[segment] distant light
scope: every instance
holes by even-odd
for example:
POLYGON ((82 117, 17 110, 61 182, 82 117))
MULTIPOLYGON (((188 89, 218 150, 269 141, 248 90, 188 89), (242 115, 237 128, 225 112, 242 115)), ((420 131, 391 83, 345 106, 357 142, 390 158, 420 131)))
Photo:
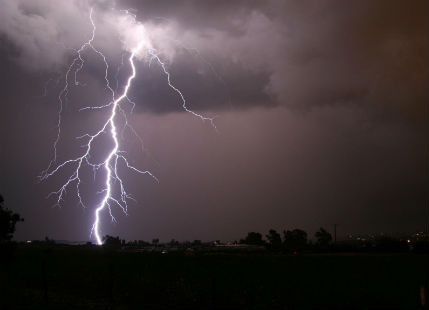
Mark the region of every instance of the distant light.
POLYGON ((32 243, 32 241, 31 240, 27 240, 26 243, 32 243))
POLYGON ((408 238, 407 243, 410 243, 412 241, 409 239, 408 238))

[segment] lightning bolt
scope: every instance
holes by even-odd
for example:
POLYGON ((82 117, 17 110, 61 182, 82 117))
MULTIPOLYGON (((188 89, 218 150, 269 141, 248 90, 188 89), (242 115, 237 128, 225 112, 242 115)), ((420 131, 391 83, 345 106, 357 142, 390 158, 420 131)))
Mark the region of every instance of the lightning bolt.
MULTIPOLYGON (((128 93, 137 74, 135 62, 137 56, 143 49, 150 57, 150 62, 154 61, 159 64, 170 88, 178 94, 182 103, 183 110, 204 121, 209 121, 213 127, 217 129, 214 123, 214 117, 207 117, 189 109, 183 93, 173 85, 169 71, 157 52, 147 40, 142 38, 131 51, 128 61, 132 73, 128 76, 123 92, 118 95, 111 86, 108 76, 109 66, 106 56, 93 45, 97 29, 93 17, 93 8, 88 15, 92 26, 92 33, 90 39, 75 50, 76 55, 71 62, 65 74, 65 83, 58 96, 59 106, 57 125, 57 134, 53 144, 53 157, 48 166, 39 176, 40 180, 45 180, 54 175, 66 167, 74 167, 73 171, 63 185, 56 191, 50 193, 48 197, 53 195, 57 197, 56 205, 60 206, 68 188, 74 184, 79 204, 86 208, 81 193, 81 180, 80 175, 82 168, 86 165, 93 168, 94 176, 97 170, 104 169, 106 174, 103 188, 99 193, 103 194, 103 198, 94 211, 94 220, 90 235, 94 235, 97 244, 102 245, 100 214, 107 209, 112 221, 116 221, 112 211, 112 206, 116 205, 122 210, 124 214, 128 214, 128 207, 127 200, 134 199, 127 192, 122 178, 118 172, 118 162, 122 161, 129 170, 139 174, 147 174, 157 182, 160 182, 149 170, 141 170, 131 165, 125 156, 125 152, 121 150, 118 135, 118 126, 115 121, 120 114, 123 118, 125 125, 142 141, 135 131, 128 122, 125 110, 120 106, 124 102, 128 102, 134 109, 135 103, 128 98, 128 93), (75 138, 87 141, 83 146, 84 151, 82 155, 57 164, 57 150, 61 135, 61 127, 63 110, 71 82, 76 86, 81 85, 77 77, 78 73, 83 69, 85 62, 82 53, 89 48, 103 60, 105 67, 104 81, 106 87, 111 95, 111 101, 103 105, 84 107, 78 111, 89 110, 110 109, 110 115, 99 130, 92 134, 88 133, 75 138), (91 152, 95 141, 105 134, 109 135, 113 145, 103 161, 95 163, 91 161, 91 152), (119 186, 120 192, 119 197, 114 196, 113 187, 116 182, 119 186)), ((131 15, 137 24, 135 15, 126 10, 125 13, 131 15)))

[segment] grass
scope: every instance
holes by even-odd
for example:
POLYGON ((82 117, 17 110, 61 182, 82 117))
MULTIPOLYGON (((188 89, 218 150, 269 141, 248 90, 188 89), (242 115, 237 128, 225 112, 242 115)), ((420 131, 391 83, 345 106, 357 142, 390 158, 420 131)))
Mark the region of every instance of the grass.
POLYGON ((0 275, 0 309, 224 309, 228 308, 243 309, 420 309, 420 288, 423 284, 428 290, 429 261, 427 255, 403 254, 276 255, 268 253, 250 254, 211 254, 197 253, 191 256, 183 254, 127 253, 104 249, 73 246, 18 246, 12 259, 2 264, 0 275))

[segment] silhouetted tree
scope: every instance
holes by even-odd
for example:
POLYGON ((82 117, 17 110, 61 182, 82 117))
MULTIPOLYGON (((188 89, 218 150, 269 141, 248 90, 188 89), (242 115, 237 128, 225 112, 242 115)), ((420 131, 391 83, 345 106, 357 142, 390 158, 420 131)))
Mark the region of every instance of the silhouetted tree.
POLYGON ((157 238, 152 240, 152 245, 153 245, 157 246, 159 243, 159 239, 157 238))
POLYGON ((24 220, 18 213, 14 213, 14 212, 4 207, 4 200, 3 196, 0 195, 0 242, 3 241, 9 241, 11 240, 16 229, 16 223, 24 220))
POLYGON ((200 240, 194 240, 192 243, 193 246, 198 246, 202 245, 202 241, 200 240))
POLYGON ((284 231, 284 245, 286 250, 293 251, 302 251, 307 245, 307 234, 305 231, 298 229, 293 229, 295 230, 289 231, 290 230, 284 231))
POLYGON ((121 241, 119 237, 120 236, 115 237, 107 235, 103 237, 103 245, 108 246, 119 246, 121 245, 121 241))
POLYGON ((52 244, 50 245, 55 244, 55 240, 51 239, 47 236, 45 236, 45 243, 48 244, 52 244))
POLYGON ((282 242, 280 234, 275 230, 274 229, 270 229, 268 235, 267 233, 266 237, 268 240, 268 247, 272 250, 276 250, 274 251, 280 250, 282 246, 282 242))
POLYGON ((315 234, 316 240, 317 238, 317 245, 321 246, 322 247, 328 247, 329 245, 332 241, 332 236, 328 231, 321 227, 315 234))
POLYGON ((149 246, 150 244, 151 243, 141 240, 137 240, 139 241, 135 241, 133 242, 139 246, 149 246))
POLYGON ((173 240, 172 238, 169 244, 171 246, 178 246, 179 244, 179 242, 173 238, 173 240))
POLYGON ((241 243, 252 245, 265 245, 265 243, 263 239, 262 238, 262 234, 255 232, 249 232, 245 239, 240 240, 240 244, 241 243))

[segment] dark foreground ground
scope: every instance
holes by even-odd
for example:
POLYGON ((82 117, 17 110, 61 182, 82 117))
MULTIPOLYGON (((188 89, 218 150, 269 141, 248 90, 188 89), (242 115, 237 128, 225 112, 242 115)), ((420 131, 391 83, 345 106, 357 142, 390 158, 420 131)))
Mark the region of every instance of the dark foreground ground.
POLYGON ((427 255, 409 254, 380 254, 278 255, 267 253, 220 254, 196 253, 189 255, 182 253, 127 253, 104 249, 73 246, 64 247, 18 246, 12 259, 2 262, 0 274, 0 309, 292 309, 421 309, 421 285, 428 289, 429 260, 427 255))

